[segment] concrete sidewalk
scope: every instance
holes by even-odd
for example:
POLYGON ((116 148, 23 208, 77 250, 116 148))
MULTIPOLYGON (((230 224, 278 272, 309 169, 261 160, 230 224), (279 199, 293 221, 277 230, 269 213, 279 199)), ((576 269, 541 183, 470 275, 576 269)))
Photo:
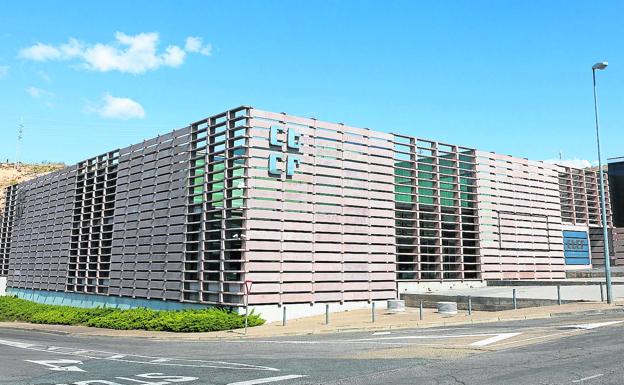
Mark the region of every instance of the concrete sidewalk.
POLYGON ((286 326, 282 326, 281 321, 247 329, 249 334, 245 336, 243 330, 239 330, 205 333, 177 333, 134 330, 130 331, 92 328, 81 326, 47 325, 7 322, 0 322, 0 327, 14 328, 75 335, 115 337, 148 338, 170 340, 207 340, 251 338, 266 338, 280 336, 287 336, 358 331, 368 331, 407 328, 420 328, 513 320, 547 318, 561 316, 568 314, 581 314, 621 312, 624 318, 624 303, 613 305, 592 302, 588 303, 572 303, 564 305, 493 312, 473 312, 472 316, 468 316, 465 311, 460 311, 458 315, 451 317, 443 317, 433 309, 424 309, 424 319, 419 321, 419 309, 410 308, 404 313, 391 314, 384 310, 378 310, 375 315, 376 321, 372 323, 371 310, 357 310, 330 314, 330 325, 325 325, 325 315, 304 318, 288 321, 286 326))
MULTIPOLYGON (((521 286, 513 286, 489 286, 472 288, 458 289, 438 290, 429 292, 425 291, 413 292, 420 294, 433 294, 453 296, 457 295, 464 296, 470 295, 476 297, 512 298, 514 288, 518 298, 543 299, 557 300, 557 286, 537 286, 533 285, 521 286)), ((593 285, 581 284, 577 285, 569 284, 569 280, 568 283, 560 287, 562 300, 567 301, 601 301, 600 284, 593 285)), ((624 300, 624 285, 612 285, 613 296, 615 301, 624 300)), ((606 299, 606 290, 603 286, 603 292, 606 299)))

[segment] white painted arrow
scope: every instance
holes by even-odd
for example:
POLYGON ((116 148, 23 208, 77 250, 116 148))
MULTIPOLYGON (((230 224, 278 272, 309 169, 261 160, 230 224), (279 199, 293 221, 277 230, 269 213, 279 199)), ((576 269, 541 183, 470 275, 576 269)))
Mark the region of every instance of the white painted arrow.
POLYGON ((84 370, 76 366, 60 366, 65 365, 77 364, 82 365, 83 363, 82 361, 61 359, 62 360, 25 360, 25 361, 42 365, 47 366, 50 370, 57 371, 65 371, 84 372, 84 370))
POLYGON ((624 321, 624 320, 620 320, 618 321, 612 321, 597 323, 582 324, 574 325, 570 325, 564 326, 562 327, 567 328, 584 329, 589 330, 605 326, 608 326, 616 324, 623 323, 624 321))

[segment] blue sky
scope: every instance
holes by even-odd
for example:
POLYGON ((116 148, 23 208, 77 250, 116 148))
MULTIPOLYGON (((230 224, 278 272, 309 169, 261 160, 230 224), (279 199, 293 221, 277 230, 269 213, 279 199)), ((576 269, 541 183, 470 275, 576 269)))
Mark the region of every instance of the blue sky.
POLYGON ((562 151, 564 159, 596 160, 591 74, 592 63, 607 59, 611 66, 598 74, 603 151, 603 158, 624 156, 624 1, 553 1, 292 1, 167 1, 81 1, 49 2, 6 2, 0 14, 0 159, 14 159, 18 123, 22 117, 25 125, 20 159, 27 161, 60 161, 71 163, 172 130, 215 113, 243 104, 265 109, 431 139, 535 159, 553 159, 562 151))

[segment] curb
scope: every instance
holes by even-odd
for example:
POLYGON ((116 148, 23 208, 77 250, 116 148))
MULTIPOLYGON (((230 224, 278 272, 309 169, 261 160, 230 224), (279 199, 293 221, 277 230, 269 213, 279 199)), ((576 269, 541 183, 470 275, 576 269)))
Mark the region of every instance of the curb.
POLYGON ((558 317, 570 316, 581 315, 598 315, 609 314, 624 313, 624 308, 619 307, 621 308, 601 309, 589 310, 585 311, 571 312, 555 313, 551 313, 551 317, 555 318, 558 317))

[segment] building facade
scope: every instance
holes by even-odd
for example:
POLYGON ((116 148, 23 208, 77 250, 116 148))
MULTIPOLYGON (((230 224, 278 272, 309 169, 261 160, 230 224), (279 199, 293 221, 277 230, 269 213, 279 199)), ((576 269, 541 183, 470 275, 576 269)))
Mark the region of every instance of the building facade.
POLYGON ((396 298, 399 292, 415 290, 424 284, 481 282, 496 279, 559 279, 573 266, 589 266, 599 259, 589 251, 599 249, 600 211, 597 198, 597 171, 573 169, 449 144, 244 107, 239 107, 130 147, 114 150, 65 169, 7 188, 0 223, 0 274, 7 278, 8 291, 24 297, 84 305, 149 306, 160 308, 213 305, 239 307, 247 303, 260 309, 288 305, 303 309, 326 303, 353 304, 396 298))

